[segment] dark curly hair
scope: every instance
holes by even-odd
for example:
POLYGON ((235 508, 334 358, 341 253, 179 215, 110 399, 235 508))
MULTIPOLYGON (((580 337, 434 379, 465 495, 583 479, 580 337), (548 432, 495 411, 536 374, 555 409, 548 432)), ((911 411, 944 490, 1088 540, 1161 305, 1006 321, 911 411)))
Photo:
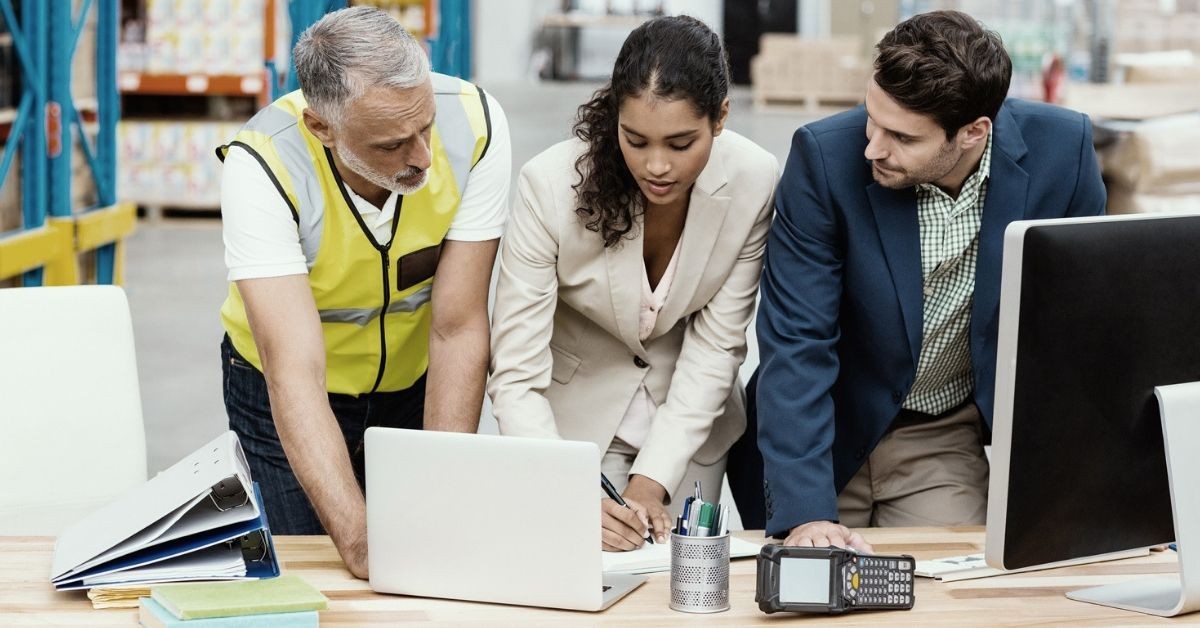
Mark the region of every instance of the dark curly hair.
POLYGON ((649 88, 656 97, 667 99, 687 99, 699 115, 718 121, 729 87, 729 64, 720 37, 699 20, 688 16, 670 16, 651 19, 634 30, 625 41, 617 57, 610 82, 595 92, 591 100, 579 108, 573 130, 574 135, 586 143, 587 149, 574 163, 580 181, 573 186, 579 203, 576 213, 586 221, 587 229, 600 233, 606 247, 614 246, 632 230, 636 218, 644 211, 646 201, 623 159, 617 133, 619 107, 626 98, 639 96, 649 88))

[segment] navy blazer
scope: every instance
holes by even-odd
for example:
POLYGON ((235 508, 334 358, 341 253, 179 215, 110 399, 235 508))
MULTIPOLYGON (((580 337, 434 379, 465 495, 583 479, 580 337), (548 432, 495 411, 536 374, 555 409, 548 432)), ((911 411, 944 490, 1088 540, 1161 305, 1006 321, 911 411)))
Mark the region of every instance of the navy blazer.
MULTIPOLYGON (((757 325, 760 356, 757 379, 758 444, 762 451, 768 535, 783 535, 794 526, 814 520, 838 520, 837 497, 885 433, 913 384, 922 340, 923 301, 919 233, 915 188, 892 190, 876 184, 864 154, 866 114, 862 107, 798 128, 776 196, 776 215, 768 240, 757 325)), ((982 219, 969 338, 974 380, 974 398, 989 429, 992 418, 1002 249, 1005 227, 1014 220, 1103 214, 1106 196, 1092 143, 1091 124, 1085 115, 1055 106, 1007 99, 994 122, 991 169, 982 219)))

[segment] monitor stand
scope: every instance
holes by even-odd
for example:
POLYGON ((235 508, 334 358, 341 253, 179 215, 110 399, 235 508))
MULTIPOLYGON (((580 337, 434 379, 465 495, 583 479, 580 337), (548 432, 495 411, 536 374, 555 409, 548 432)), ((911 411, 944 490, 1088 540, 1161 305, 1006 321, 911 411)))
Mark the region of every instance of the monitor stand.
POLYGON ((1074 600, 1166 617, 1189 613, 1200 609, 1200 494, 1195 481, 1200 475, 1200 408, 1200 382, 1155 387, 1160 409, 1178 553, 1179 579, 1144 578, 1128 582, 1069 592, 1066 597, 1074 600), (1193 553, 1185 554, 1184 547, 1191 549, 1193 553))

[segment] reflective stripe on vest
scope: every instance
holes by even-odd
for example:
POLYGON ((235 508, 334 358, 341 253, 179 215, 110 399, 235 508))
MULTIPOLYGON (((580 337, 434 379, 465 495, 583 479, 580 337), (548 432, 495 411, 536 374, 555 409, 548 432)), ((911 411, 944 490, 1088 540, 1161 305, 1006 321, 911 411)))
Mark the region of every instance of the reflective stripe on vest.
MULTIPOLYGON (((379 316, 382 308, 362 309, 345 308, 343 309, 319 310, 321 322, 333 322, 352 323, 363 327, 379 316)), ((404 299, 389 304, 388 313, 409 312, 414 312, 421 306, 429 302, 432 292, 432 286, 426 286, 404 299)))
MULTIPOLYGON (((432 280, 442 242, 456 212, 471 171, 490 143, 490 122, 483 90, 460 79, 431 73, 437 111, 430 142, 433 157, 427 184, 418 192, 398 198, 391 241, 381 246, 355 211, 328 150, 309 132, 302 119, 306 104, 300 91, 289 94, 257 113, 228 144, 217 150, 221 158, 233 144, 247 150, 264 168, 293 213, 325 339, 328 392, 349 394, 401 390, 415 382, 427 368, 432 280)), ((237 351, 261 371, 262 365, 236 284, 231 283, 221 319, 237 351)))

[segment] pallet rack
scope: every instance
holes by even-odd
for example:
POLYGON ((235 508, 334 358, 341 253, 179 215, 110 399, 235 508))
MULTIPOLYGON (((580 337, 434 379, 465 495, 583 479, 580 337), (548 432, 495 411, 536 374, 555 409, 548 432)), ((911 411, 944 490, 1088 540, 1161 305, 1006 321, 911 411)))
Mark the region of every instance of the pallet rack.
POLYGON ((94 252, 96 283, 119 283, 122 275, 122 241, 134 228, 134 207, 117 203, 115 131, 119 108, 116 80, 117 0, 78 0, 79 9, 76 13, 71 0, 30 0, 20 5, 21 15, 18 21, 13 0, 0 0, 0 13, 8 26, 21 72, 21 98, 11 118, 0 164, 0 186, 7 176, 19 150, 21 155, 22 226, 17 231, 0 235, 0 281, 19 276, 23 286, 79 284, 79 254, 94 252), (88 122, 71 93, 72 65, 87 21, 94 8, 97 32, 95 58, 96 89, 95 112, 97 136, 94 146, 87 133, 88 122), (97 203, 87 207, 73 207, 71 160, 77 140, 96 189, 97 203))

